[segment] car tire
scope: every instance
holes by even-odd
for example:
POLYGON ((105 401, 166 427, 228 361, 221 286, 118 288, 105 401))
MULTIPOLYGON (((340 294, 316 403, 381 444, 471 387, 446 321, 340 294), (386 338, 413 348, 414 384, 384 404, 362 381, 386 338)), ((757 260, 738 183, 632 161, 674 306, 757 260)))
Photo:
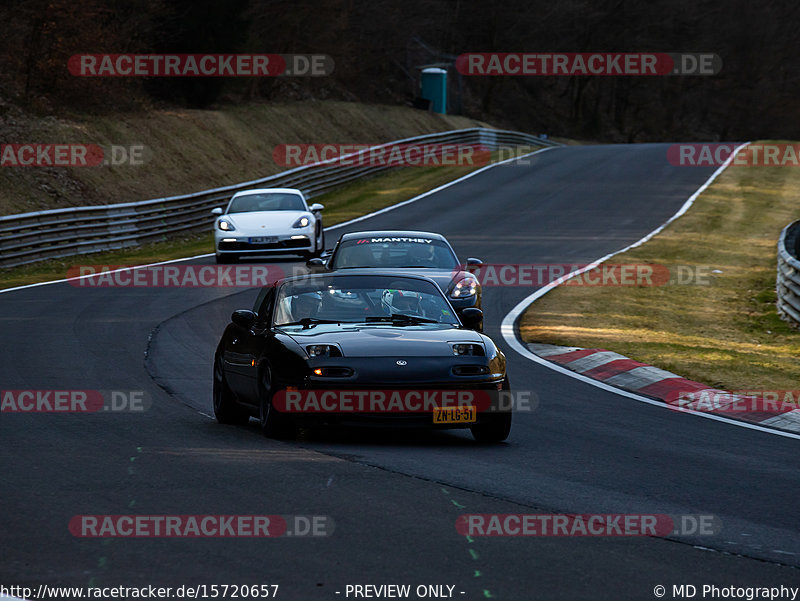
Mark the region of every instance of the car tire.
MULTIPOLYGON (((494 443, 501 442, 507 439, 510 433, 512 422, 512 411, 507 412, 491 413, 485 416, 482 422, 470 428, 472 434, 475 440, 480 443, 494 443)), ((510 392, 510 385, 507 377, 503 384, 502 389, 505 392, 510 392)))
POLYGON ((249 415, 236 404, 233 394, 228 387, 225 380, 222 359, 219 354, 215 354, 214 366, 213 389, 213 405, 215 417, 219 423, 224 424, 240 425, 245 424, 249 421, 249 415))
POLYGON ((259 424, 263 435, 269 438, 281 440, 286 440, 295 438, 297 433, 297 429, 291 418, 278 412, 273 406, 272 401, 273 395, 271 373, 267 366, 262 371, 259 383, 259 424))
POLYGON ((221 255, 217 254, 215 255, 216 263, 219 264, 233 264, 239 262, 239 257, 238 255, 226 253, 221 255))
POLYGON ((508 412, 486 416, 483 423, 471 427, 471 433, 476 441, 482 443, 496 443, 506 440, 510 432, 512 420, 512 414, 508 412))
POLYGON ((316 257, 320 257, 325 249, 325 231, 320 220, 319 225, 319 232, 315 239, 315 250, 313 256, 316 257))

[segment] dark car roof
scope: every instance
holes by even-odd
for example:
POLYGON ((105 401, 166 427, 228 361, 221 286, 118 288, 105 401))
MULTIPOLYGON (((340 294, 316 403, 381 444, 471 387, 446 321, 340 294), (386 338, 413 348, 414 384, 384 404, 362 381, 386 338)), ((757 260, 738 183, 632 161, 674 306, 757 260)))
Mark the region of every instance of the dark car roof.
POLYGON ((356 238, 373 237, 418 237, 439 240, 446 242, 446 238, 440 234, 431 232, 410 230, 370 230, 368 231, 362 231, 346 233, 341 236, 341 240, 348 240, 356 238))

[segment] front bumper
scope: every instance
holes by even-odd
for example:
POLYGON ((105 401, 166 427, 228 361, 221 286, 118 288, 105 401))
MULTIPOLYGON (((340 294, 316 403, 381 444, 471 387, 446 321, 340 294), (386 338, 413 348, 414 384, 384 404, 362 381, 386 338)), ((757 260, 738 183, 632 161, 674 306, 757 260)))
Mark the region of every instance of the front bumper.
POLYGON ((460 311, 466 308, 481 308, 480 298, 480 294, 475 294, 470 297, 454 299, 448 295, 448 299, 451 304, 456 311, 460 311))
MULTIPOLYGON (((492 416, 504 411, 509 411, 507 398, 504 403, 501 395, 509 392, 502 390, 505 377, 495 378, 476 382, 418 383, 413 386, 390 385, 384 384, 368 386, 353 383, 345 384, 329 379, 315 378, 295 392, 305 400, 312 399, 322 402, 300 403, 301 407, 315 406, 321 410, 301 411, 294 410, 284 413, 298 425, 312 427, 331 425, 388 428, 465 429, 484 423, 492 416), (426 394, 437 399, 443 398, 439 394, 448 394, 449 398, 474 399, 477 409, 475 422, 450 423, 434 423, 434 412, 430 406, 452 406, 456 403, 426 403, 420 400, 426 394), (391 399, 408 399, 408 393, 415 393, 414 398, 424 409, 418 410, 401 409, 384 410, 391 405, 391 399), (344 411, 326 410, 324 393, 330 399, 347 399, 352 410, 344 411), (369 400, 375 398, 375 394, 382 395, 383 401, 376 406, 369 400), (360 407, 370 407, 374 410, 359 411, 360 407), (358 398, 362 399, 360 406, 358 398)), ((473 404, 471 400, 461 404, 473 404)))
POLYGON ((249 243, 249 237, 217 236, 215 242, 217 255, 229 254, 244 255, 250 254, 254 255, 286 253, 304 253, 313 250, 313 239, 308 235, 295 235, 289 236, 279 236, 277 241, 266 243, 249 243))

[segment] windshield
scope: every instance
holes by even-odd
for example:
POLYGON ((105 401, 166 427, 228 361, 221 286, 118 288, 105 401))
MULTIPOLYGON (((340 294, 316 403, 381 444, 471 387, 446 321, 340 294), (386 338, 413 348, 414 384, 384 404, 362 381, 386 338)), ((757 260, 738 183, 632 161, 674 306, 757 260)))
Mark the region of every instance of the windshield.
POLYGON ((332 269, 369 267, 455 269, 458 265, 458 260, 449 246, 444 241, 421 237, 367 237, 345 240, 339 244, 331 265, 332 269))
POLYGON ((228 213, 237 213, 261 211, 306 211, 307 207, 302 197, 297 194, 291 193, 279 193, 248 194, 233 198, 228 209, 228 213))
POLYGON ((304 328, 314 321, 341 323, 356 323, 373 322, 393 316, 406 316, 421 322, 432 322, 459 325, 451 307, 435 284, 417 279, 388 276, 337 276, 326 278, 309 278, 288 282, 282 285, 278 291, 274 321, 275 326, 297 325, 304 328))

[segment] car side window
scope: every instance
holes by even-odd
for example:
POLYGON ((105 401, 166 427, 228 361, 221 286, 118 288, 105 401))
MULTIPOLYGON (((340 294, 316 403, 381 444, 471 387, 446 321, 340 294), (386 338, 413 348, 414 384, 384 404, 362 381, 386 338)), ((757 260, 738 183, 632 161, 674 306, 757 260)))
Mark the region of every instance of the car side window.
POLYGON ((259 321, 263 322, 268 321, 271 314, 275 291, 275 287, 270 287, 268 288, 263 288, 256 299, 253 310, 258 315, 259 321))

